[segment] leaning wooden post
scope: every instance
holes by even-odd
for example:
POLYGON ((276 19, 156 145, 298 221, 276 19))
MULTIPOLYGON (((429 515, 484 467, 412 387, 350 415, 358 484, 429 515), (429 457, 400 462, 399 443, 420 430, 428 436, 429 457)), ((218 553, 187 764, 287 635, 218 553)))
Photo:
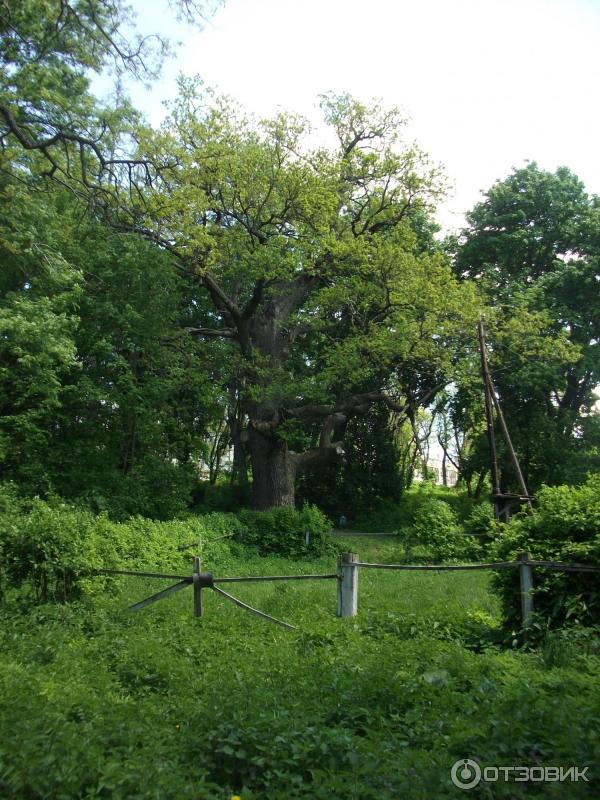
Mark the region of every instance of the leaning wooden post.
POLYGON ((195 556, 193 566, 193 581, 194 603, 194 612, 196 617, 201 617, 203 613, 202 600, 202 591, 200 582, 201 564, 201 560, 199 556, 195 556))
POLYGON ((524 552, 519 555, 519 560, 522 562, 519 567, 520 580, 522 620, 524 627, 527 627, 531 619, 534 610, 533 591, 533 575, 532 566, 526 562, 533 560, 530 552, 524 552))
POLYGON ((338 559, 338 582, 337 605, 337 615, 341 617, 351 617, 357 615, 358 605, 358 568, 355 563, 359 561, 358 555, 351 553, 341 553, 338 559))

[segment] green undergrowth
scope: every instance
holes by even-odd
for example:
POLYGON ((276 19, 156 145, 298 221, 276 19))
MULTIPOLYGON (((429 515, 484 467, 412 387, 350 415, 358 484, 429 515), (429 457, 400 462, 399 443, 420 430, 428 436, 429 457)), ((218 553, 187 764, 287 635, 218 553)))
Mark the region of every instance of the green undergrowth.
MULTIPOLYGON (((514 517, 495 543, 492 553, 495 560, 512 560, 524 552, 529 552, 534 560, 600 565, 600 476, 594 475, 580 486, 543 487, 537 494, 535 511, 532 515, 524 512, 514 517)), ((600 633, 600 573, 562 572, 536 568, 534 572, 533 598, 535 613, 528 626, 528 639, 542 639, 549 630, 570 627, 596 628, 596 641, 600 633)), ((518 573, 505 570, 498 573, 495 579, 495 588, 501 599, 504 618, 508 627, 517 630, 521 627, 518 573)))
POLYGON ((491 544, 498 535, 497 526, 494 522, 491 503, 484 501, 476 501, 456 489, 435 486, 425 483, 405 492, 399 502, 383 502, 369 513, 353 521, 352 528, 366 532, 391 532, 397 534, 405 547, 405 560, 419 562, 439 563, 446 560, 471 561, 485 559, 491 544))
MULTIPOLYGON (((465 797, 450 781, 450 767, 459 758, 475 758, 483 765, 588 765, 593 782, 600 753, 599 655, 574 641, 567 650, 558 640, 531 652, 505 650, 499 645, 500 611, 486 572, 421 573, 360 571, 358 618, 336 619, 336 581, 223 585, 237 597, 297 628, 290 632, 250 615, 209 590, 204 591, 204 617, 194 619, 190 588, 133 615, 125 607, 167 585, 163 580, 116 578, 108 591, 90 585, 76 602, 33 605, 22 592, 11 591, 0 611, 0 796, 9 800, 90 798, 177 800, 281 799, 422 800, 465 797)), ((334 572, 335 555, 312 558, 263 557, 239 545, 223 559, 218 552, 206 555, 206 564, 217 576, 334 572)), ((598 796, 592 784, 488 784, 469 792, 473 798, 582 798, 598 796)), ((398 543, 355 537, 339 542, 365 560, 395 560, 398 543)))
POLYGON ((9 487, 0 485, 0 594, 10 588, 25 589, 38 602, 71 600, 100 587, 105 589, 113 579, 104 576, 103 583, 89 579, 100 570, 119 569, 181 573, 191 553, 200 554, 203 561, 217 561, 222 566, 227 565, 233 549, 251 546, 254 552, 303 557, 336 552, 336 547, 328 534, 330 523, 317 508, 306 506, 302 509, 281 508, 263 512, 241 511, 237 514, 217 512, 164 522, 134 516, 123 522, 115 522, 105 514, 96 515, 58 500, 19 499, 9 487))

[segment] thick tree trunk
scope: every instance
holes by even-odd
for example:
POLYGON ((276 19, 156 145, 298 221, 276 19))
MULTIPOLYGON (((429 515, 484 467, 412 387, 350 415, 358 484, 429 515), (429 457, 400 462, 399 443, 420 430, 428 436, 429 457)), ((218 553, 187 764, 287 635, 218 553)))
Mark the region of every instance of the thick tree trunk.
POLYGON ((249 446, 251 458, 253 479, 253 507, 257 510, 263 510, 277 506, 294 506, 295 494, 295 480, 296 466, 286 444, 272 436, 266 435, 255 429, 249 428, 249 446))

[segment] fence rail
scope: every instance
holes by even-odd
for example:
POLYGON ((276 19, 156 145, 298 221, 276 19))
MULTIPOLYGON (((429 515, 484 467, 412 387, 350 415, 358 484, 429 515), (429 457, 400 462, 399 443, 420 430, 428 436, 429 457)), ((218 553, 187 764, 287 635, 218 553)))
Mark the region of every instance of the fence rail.
POLYGON ((209 589, 246 611, 289 630, 296 630, 295 626, 274 617, 249 605, 220 588, 217 584, 286 581, 337 580, 337 616, 342 617, 356 616, 358 612, 358 577, 360 569, 371 569, 409 571, 463 571, 509 569, 514 568, 519 570, 521 610, 523 622, 526 629, 534 611, 533 580, 533 570, 541 568, 556 571, 588 573, 600 573, 600 565, 550 561, 533 559, 530 553, 522 553, 517 560, 511 561, 465 564, 393 564, 361 562, 358 555, 353 553, 340 553, 336 573, 314 574, 239 576, 216 577, 210 572, 202 572, 200 556, 194 556, 192 575, 177 575, 169 573, 108 569, 98 570, 96 574, 116 575, 170 579, 178 582, 128 607, 130 611, 139 611, 189 586, 193 585, 195 617, 203 616, 202 589, 209 589))
POLYGON ((499 569, 515 567, 525 564, 534 567, 544 567, 551 570, 558 571, 589 572, 600 572, 600 566, 565 562, 557 562, 528 559, 523 559, 516 561, 481 563, 458 565, 453 564, 439 565, 415 565, 356 562, 354 566, 369 568, 400 570, 429 570, 434 571, 499 569))
POLYGON ((524 628, 529 624, 534 611, 533 580, 533 568, 539 568, 557 571, 587 573, 600 573, 600 565, 534 560, 529 552, 520 554, 517 560, 511 561, 470 564, 422 565, 390 564, 361 562, 356 554, 342 553, 338 564, 343 580, 339 583, 338 616, 355 616, 358 608, 358 569, 365 568, 391 570, 411 570, 434 571, 508 569, 519 568, 521 612, 524 628))
POLYGON ((358 562, 354 562, 355 567, 397 570, 445 571, 454 570, 472 570, 493 569, 508 568, 518 566, 520 562, 497 562, 476 564, 454 565, 410 565, 358 562))
POLYGON ((331 573, 329 574, 290 575, 282 576, 246 576, 234 577, 214 578, 214 583, 248 582, 267 581, 309 580, 330 579, 337 578, 337 573, 331 573))

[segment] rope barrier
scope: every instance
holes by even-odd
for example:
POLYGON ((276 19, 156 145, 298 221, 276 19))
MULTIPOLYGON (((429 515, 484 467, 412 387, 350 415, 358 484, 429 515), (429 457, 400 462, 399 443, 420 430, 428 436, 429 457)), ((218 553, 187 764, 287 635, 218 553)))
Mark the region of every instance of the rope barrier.
POLYGON ((425 565, 421 564, 389 564, 354 561, 356 554, 342 554, 338 563, 339 573, 298 575, 240 576, 216 578, 209 572, 200 572, 200 557, 195 557, 194 572, 192 576, 175 575, 166 573, 111 569, 97 570, 96 574, 118 575, 167 579, 174 579, 178 582, 129 607, 129 611, 138 611, 193 584, 196 616, 202 616, 201 597, 201 588, 210 588, 240 608, 287 630, 298 630, 295 626, 278 619, 247 604, 215 585, 217 583, 228 583, 338 579, 338 616, 355 616, 357 612, 357 585, 355 568, 366 568, 411 571, 451 571, 507 569, 516 567, 520 568, 522 612, 525 621, 529 618, 533 610, 530 592, 532 585, 532 567, 538 567, 558 571, 586 573, 600 573, 600 565, 549 561, 532 559, 530 553, 523 553, 518 560, 512 561, 466 564, 425 565), (529 588, 527 592, 523 587, 528 580, 529 588))

